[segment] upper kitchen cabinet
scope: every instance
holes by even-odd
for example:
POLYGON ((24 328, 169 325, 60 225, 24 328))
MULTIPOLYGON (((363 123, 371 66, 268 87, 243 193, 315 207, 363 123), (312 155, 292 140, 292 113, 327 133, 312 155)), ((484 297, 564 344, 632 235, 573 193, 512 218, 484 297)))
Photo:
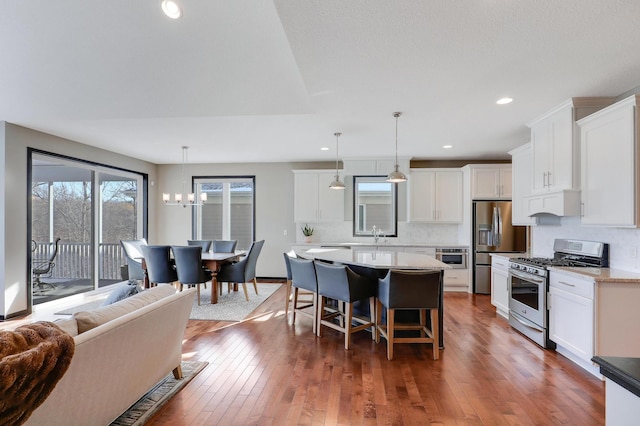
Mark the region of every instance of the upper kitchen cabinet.
POLYGON ((580 186, 580 178, 579 131, 576 121, 612 103, 615 99, 611 97, 589 97, 587 98, 572 98, 528 124, 531 130, 531 195, 527 197, 529 214, 544 213, 550 213, 558 216, 575 215, 579 213, 579 207, 578 203, 580 186))
POLYGON ((472 199, 511 199, 512 195, 512 168, 511 164, 479 164, 477 165, 469 165, 471 172, 471 191, 472 199))
POLYGON ((582 207, 582 224, 589 225, 624 227, 637 227, 639 222, 638 190, 639 186, 637 167, 639 158, 638 141, 638 113, 637 108, 640 95, 634 95, 589 116, 579 121, 581 144, 582 191, 581 195, 582 207))
POLYGON ((525 197, 531 194, 531 163, 531 144, 529 143, 508 152, 512 157, 512 225, 535 225, 536 221, 535 217, 530 217, 528 211, 528 205, 525 197))
MULTIPOLYGON (((354 176, 385 176, 394 170, 395 163, 395 159, 391 158, 377 159, 363 159, 343 158, 343 171, 345 175, 354 176)), ((399 170, 406 172, 409 168, 409 159, 399 159, 398 158, 399 170)))
POLYGON ((463 221, 463 175, 461 169, 412 169, 408 182, 409 190, 409 221, 416 222, 458 223, 463 221))
POLYGON ((335 177, 335 170, 294 170, 294 221, 300 223, 314 223, 344 221, 344 210, 345 190, 340 190, 330 189, 329 186, 335 177))

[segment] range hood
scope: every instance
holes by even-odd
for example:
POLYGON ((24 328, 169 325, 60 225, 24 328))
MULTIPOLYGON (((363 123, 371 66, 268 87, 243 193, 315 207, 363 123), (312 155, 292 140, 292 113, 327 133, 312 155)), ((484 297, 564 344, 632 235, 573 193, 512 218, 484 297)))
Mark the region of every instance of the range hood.
POLYGON ((535 217, 550 215, 559 216, 580 216, 580 190, 560 190, 560 191, 538 194, 534 194, 523 197, 526 204, 527 211, 528 216, 535 217))

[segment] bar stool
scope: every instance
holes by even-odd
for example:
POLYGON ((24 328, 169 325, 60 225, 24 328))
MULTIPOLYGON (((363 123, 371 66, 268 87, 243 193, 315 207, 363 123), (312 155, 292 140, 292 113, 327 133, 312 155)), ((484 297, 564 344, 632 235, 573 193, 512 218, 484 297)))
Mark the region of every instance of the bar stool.
POLYGON ((311 260, 290 257, 285 254, 290 264, 291 272, 291 282, 293 293, 292 301, 293 305, 292 310, 292 324, 295 324, 296 314, 299 313, 309 317, 313 320, 312 330, 315 335, 316 333, 317 297, 318 287, 314 262, 311 260), (299 300, 299 289, 303 289, 311 293, 312 297, 311 301, 304 300, 299 300))
POLYGON ((371 327, 372 337, 375 341, 375 308, 376 284, 373 280, 360 276, 344 265, 332 265, 321 262, 315 262, 318 285, 318 303, 317 332, 318 336, 322 336, 322 326, 326 326, 341 332, 345 334, 345 350, 350 348, 352 334, 371 327), (353 306, 354 302, 369 299, 370 313, 369 318, 353 314, 353 306), (339 305, 337 310, 324 305, 327 298, 337 300, 339 305), (339 323, 334 323, 335 319, 339 319, 339 323), (353 326, 354 321, 360 325, 353 326))
POLYGON ((393 344, 398 343, 432 343, 434 360, 439 359, 439 338, 438 313, 440 306, 440 285, 441 275, 440 271, 408 271, 390 270, 386 276, 378 280, 378 304, 376 313, 377 319, 376 341, 379 342, 379 333, 387 340, 387 357, 390 361, 393 357, 393 344), (419 323, 395 323, 395 310, 419 310, 419 323), (409 330, 420 331, 419 336, 413 337, 395 337, 395 330, 409 330), (431 329, 426 326, 426 310, 430 310, 431 329), (386 308, 386 325, 381 324, 382 307, 386 308))

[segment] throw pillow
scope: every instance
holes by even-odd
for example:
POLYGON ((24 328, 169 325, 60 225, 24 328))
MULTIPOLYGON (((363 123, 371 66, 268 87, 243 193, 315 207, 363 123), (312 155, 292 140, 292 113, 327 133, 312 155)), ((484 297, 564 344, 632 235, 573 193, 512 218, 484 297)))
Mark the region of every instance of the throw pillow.
POLYGON ((101 306, 106 306, 127 298, 140 292, 140 290, 137 285, 133 285, 127 284, 129 285, 122 286, 113 291, 105 300, 101 306))

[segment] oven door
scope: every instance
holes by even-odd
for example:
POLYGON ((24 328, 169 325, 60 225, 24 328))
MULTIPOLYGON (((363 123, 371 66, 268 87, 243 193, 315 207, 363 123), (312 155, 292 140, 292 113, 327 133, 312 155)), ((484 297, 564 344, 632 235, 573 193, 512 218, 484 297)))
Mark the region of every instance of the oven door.
POLYGON ((509 290, 510 294, 509 303, 509 307, 510 311, 518 315, 543 328, 547 329, 546 303, 545 305, 547 287, 546 282, 546 277, 542 277, 510 269, 509 276, 509 290))

